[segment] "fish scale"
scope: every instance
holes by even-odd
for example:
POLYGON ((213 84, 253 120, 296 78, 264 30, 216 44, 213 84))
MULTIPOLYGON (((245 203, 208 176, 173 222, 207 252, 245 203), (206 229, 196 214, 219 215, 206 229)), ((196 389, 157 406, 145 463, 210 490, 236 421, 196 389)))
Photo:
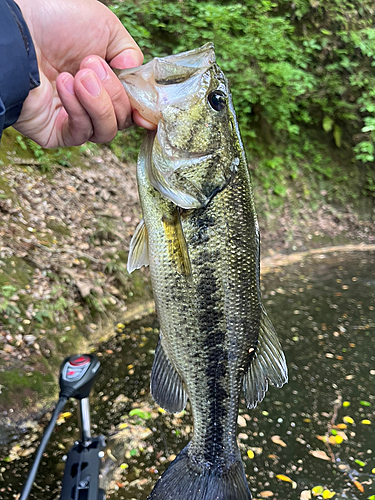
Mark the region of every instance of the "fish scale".
POLYGON ((216 63, 212 43, 193 51, 154 60, 142 67, 122 72, 120 77, 133 105, 142 114, 158 122, 157 132, 149 132, 141 149, 137 166, 137 177, 143 217, 131 241, 128 265, 129 272, 144 265, 149 265, 156 306, 161 328, 151 376, 151 393, 157 403, 169 412, 180 412, 190 400, 194 423, 192 439, 160 478, 150 496, 150 500, 251 500, 251 495, 246 480, 236 437, 240 396, 243 389, 248 408, 252 408, 263 399, 269 383, 280 387, 288 380, 285 358, 275 332, 261 302, 259 278, 259 234, 248 167, 226 78, 216 63))

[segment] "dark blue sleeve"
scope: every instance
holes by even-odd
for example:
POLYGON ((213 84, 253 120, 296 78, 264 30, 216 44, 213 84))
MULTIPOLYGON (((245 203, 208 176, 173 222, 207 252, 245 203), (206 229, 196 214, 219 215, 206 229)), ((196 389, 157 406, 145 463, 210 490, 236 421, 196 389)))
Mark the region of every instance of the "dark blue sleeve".
POLYGON ((18 6, 13 0, 0 0, 0 139, 3 129, 15 123, 20 115, 23 103, 29 92, 31 90, 39 85, 39 76, 36 56, 34 47, 29 30, 18 6))

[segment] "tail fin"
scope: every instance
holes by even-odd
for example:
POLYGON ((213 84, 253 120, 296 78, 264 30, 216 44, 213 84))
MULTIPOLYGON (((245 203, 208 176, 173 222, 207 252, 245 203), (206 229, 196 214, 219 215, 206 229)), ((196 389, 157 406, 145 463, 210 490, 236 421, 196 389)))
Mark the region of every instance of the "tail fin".
POLYGON ((149 500, 236 500, 251 500, 251 496, 246 479, 242 462, 238 461, 226 472, 220 472, 213 468, 204 470, 201 474, 193 468, 188 455, 188 445, 177 457, 170 465, 156 484, 148 499, 149 500))

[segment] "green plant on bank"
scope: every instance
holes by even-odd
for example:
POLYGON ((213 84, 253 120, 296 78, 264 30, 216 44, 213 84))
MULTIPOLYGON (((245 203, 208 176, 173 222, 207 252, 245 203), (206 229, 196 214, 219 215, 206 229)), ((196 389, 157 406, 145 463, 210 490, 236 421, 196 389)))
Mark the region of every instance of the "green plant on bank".
POLYGON ((229 78, 244 140, 249 159, 254 159, 258 166, 254 174, 260 178, 265 189, 269 189, 281 196, 286 196, 289 180, 312 174, 318 185, 321 177, 336 184, 336 178, 341 177, 333 191, 339 191, 345 182, 340 164, 343 160, 347 166, 352 162, 361 171, 362 189, 365 194, 374 194, 373 176, 375 151, 375 6, 372 0, 274 0, 242 0, 235 3, 224 0, 197 1, 115 0, 111 7, 144 51, 147 59, 191 49, 210 41, 215 43, 218 62, 229 78), (336 166, 329 156, 334 149, 336 166), (316 153, 315 143, 321 144, 316 153))
POLYGON ((32 140, 18 134, 15 139, 15 143, 24 151, 29 153, 38 161, 41 172, 46 173, 50 172, 52 165, 57 164, 66 167, 70 167, 73 154, 72 148, 64 148, 60 147, 55 149, 45 149, 43 148, 32 140))

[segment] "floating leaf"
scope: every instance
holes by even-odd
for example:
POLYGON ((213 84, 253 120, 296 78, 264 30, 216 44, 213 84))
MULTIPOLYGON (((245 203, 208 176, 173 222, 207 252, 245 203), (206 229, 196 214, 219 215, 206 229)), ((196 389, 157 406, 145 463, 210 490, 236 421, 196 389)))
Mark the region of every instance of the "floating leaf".
POLYGON ((368 500, 375 500, 375 495, 370 495, 372 496, 368 497, 368 500))
POLYGON ((344 439, 341 435, 338 435, 334 436, 335 440, 335 444, 341 444, 344 440, 344 439))
POLYGON ((71 417, 72 415, 72 413, 70 412, 64 412, 60 414, 60 416, 66 419, 67 418, 71 417))
POLYGON ((355 463, 362 467, 363 467, 367 464, 366 463, 358 459, 357 460, 356 458, 355 463))
POLYGON ((317 438, 323 442, 326 443, 328 440, 327 436, 318 435, 317 438))
POLYGON ((300 496, 300 500, 310 500, 312 498, 311 495, 311 490, 306 490, 302 491, 300 496))
POLYGON ((286 482, 293 483, 293 480, 287 476, 282 474, 278 474, 277 476, 276 474, 276 478, 282 481, 286 482))
POLYGON ((367 401, 361 400, 360 403, 362 406, 370 407, 371 405, 371 403, 367 401))
POLYGON ((268 490, 264 490, 259 493, 259 496, 262 498, 268 498, 274 495, 274 493, 273 492, 268 490))
POLYGON ((283 447, 287 447, 287 444, 277 435, 275 435, 271 437, 272 442, 279 445, 283 447))
POLYGON ((349 407, 351 403, 348 401, 344 401, 342 405, 344 406, 342 407, 349 407))
POLYGON ((371 425, 371 421, 367 419, 365 419, 361 421, 362 424, 367 425, 371 425))
POLYGON ((348 439, 347 435, 344 433, 346 432, 340 431, 337 432, 337 438, 339 435, 342 439, 343 440, 347 441, 348 439))
POLYGON ((335 426, 339 429, 346 429, 347 427, 348 426, 344 423, 340 423, 335 426))
POLYGON ((321 486, 316 486, 312 488, 312 490, 313 496, 317 496, 322 494, 324 490, 325 489, 321 486))
POLYGON ((255 455, 259 455, 263 452, 263 448, 261 447, 251 447, 248 449, 255 453, 255 455))
POLYGON ((357 488, 357 489, 363 493, 364 493, 364 488, 363 486, 359 481, 355 480, 354 479, 353 483, 357 488))
POLYGON ((354 422, 353 418, 352 418, 349 416, 345 416, 343 419, 343 421, 350 424, 354 424, 354 422))
POLYGON ((327 490, 324 490, 322 495, 323 497, 323 499, 328 499, 333 498, 334 495, 335 497, 336 492, 330 492, 332 491, 325 489, 327 490))
POLYGON ((247 452, 247 456, 251 459, 253 459, 255 455, 253 451, 252 450, 248 450, 247 452))
POLYGON ((371 472, 373 474, 375 474, 375 468, 373 468, 371 472))
POLYGON ((317 450, 313 450, 308 452, 316 458, 318 458, 324 460, 330 461, 330 459, 326 453, 325 451, 317 450))
POLYGON ((246 419, 241 415, 238 415, 237 421, 239 426, 242 427, 246 427, 247 425, 246 419))

